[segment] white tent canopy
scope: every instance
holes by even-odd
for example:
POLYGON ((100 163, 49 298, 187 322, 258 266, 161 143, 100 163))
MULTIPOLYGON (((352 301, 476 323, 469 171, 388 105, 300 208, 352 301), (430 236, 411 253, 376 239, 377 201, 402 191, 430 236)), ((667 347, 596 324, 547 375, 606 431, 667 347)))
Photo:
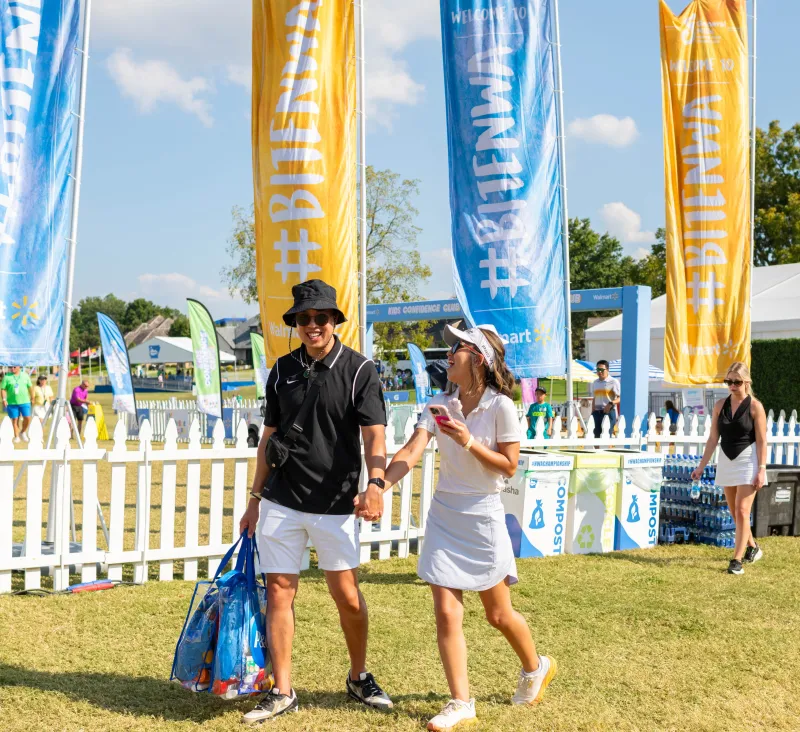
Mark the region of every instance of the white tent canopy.
MULTIPOLYGON (((172 337, 161 336, 152 338, 129 350, 129 359, 131 364, 189 363, 193 361, 192 340, 188 337, 172 337)), ((220 351, 220 362, 225 363, 232 363, 236 360, 232 354, 220 351)))
MULTIPOLYGON (((800 338, 800 263, 753 268, 752 340, 800 338)), ((601 359, 612 360, 621 358, 622 340, 622 316, 618 315, 585 331, 587 361, 595 361, 601 359)), ((650 364, 662 369, 664 365, 664 346, 667 299, 665 295, 653 300, 651 304, 650 343, 650 364)))

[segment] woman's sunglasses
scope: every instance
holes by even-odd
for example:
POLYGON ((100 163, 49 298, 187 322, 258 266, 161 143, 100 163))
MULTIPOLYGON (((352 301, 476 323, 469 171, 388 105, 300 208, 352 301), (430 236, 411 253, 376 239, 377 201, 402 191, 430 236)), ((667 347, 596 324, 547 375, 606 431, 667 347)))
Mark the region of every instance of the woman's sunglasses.
POLYGON ((744 382, 741 380, 735 380, 725 379, 723 383, 728 387, 732 386, 736 386, 737 387, 742 386, 744 382))
POLYGON ((296 325, 304 327, 308 326, 311 322, 313 320, 316 325, 321 327, 327 325, 332 320, 332 316, 326 313, 319 313, 313 316, 303 313, 299 313, 295 318, 296 325))
POLYGON ((469 347, 470 346, 462 341, 458 341, 451 347, 450 352, 453 356, 463 347, 468 351, 476 355, 483 355, 469 347))

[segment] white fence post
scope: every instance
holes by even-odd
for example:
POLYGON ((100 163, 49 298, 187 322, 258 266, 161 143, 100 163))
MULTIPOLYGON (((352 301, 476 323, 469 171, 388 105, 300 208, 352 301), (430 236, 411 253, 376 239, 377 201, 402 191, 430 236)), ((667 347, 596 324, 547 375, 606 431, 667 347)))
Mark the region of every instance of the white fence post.
MULTIPOLYGON (((39 417, 34 417, 28 430, 30 441, 27 452, 34 454, 28 456, 26 506, 25 549, 24 553, 25 557, 40 557, 42 553, 43 486, 45 462, 42 456, 39 460, 35 460, 35 453, 43 451, 43 429, 39 417)), ((38 566, 25 569, 25 589, 39 589, 41 585, 41 570, 38 566)), ((2 428, 0 424, 0 444, 3 440, 2 428)))
MULTIPOLYGON (((124 423, 121 419, 115 427, 113 436, 114 442, 111 452, 106 455, 106 459, 111 465, 111 486, 109 536, 109 553, 113 556, 120 556, 124 550, 126 477, 127 463, 123 461, 115 463, 114 458, 124 458, 127 452, 126 440, 127 436, 124 423)), ((123 575, 122 560, 116 562, 112 560, 109 564, 108 571, 108 579, 121 582, 123 575)))
MULTIPOLYGON (((201 448, 199 419, 194 418, 190 424, 188 454, 196 459, 189 459, 187 463, 187 476, 185 522, 185 539, 184 546, 188 549, 196 549, 199 544, 199 522, 200 472, 201 468, 200 459, 201 448)), ((197 579, 198 564, 197 559, 187 557, 184 562, 184 579, 193 581, 197 579)))
MULTIPOLYGON (((160 549, 165 550, 173 550, 175 543, 174 531, 175 525, 177 463, 176 459, 166 459, 166 456, 176 454, 178 450, 177 438, 178 434, 174 419, 170 419, 166 427, 164 437, 164 458, 162 465, 161 513, 160 524, 160 549)), ((161 559, 159 566, 159 579, 164 580, 172 580, 174 575, 174 561, 170 559, 161 559)))
POLYGON ((135 539, 138 557, 134 565, 134 583, 143 583, 147 581, 148 575, 148 569, 147 556, 150 538, 149 534, 150 495, 152 480, 152 471, 150 461, 150 454, 152 449, 151 438, 152 432, 149 421, 145 419, 140 426, 139 435, 140 433, 139 449, 140 459, 138 463, 137 475, 135 539))
POLYGON ((61 417, 56 428, 56 450, 57 460, 52 467, 55 477, 55 537, 53 557, 54 566, 53 573, 53 590, 58 591, 66 589, 69 584, 70 550, 70 530, 72 505, 71 494, 71 467, 69 463, 70 453, 70 428, 65 417, 61 417))
POLYGON ((0 593, 11 592, 12 578, 11 569, 2 569, 9 565, 12 557, 13 505, 14 465, 13 458, 16 453, 13 442, 13 429, 10 418, 4 417, 0 423, 0 593))
MULTIPOLYGON (((233 509, 233 540, 237 540, 239 533, 239 522, 246 509, 246 505, 249 500, 250 485, 248 487, 248 459, 236 458, 234 462, 234 486, 233 509)), ((247 424, 241 419, 236 432, 236 451, 247 449, 248 429, 247 424)))
MULTIPOLYGON (((84 432, 84 450, 86 454, 83 465, 82 518, 81 541, 81 555, 95 555, 97 548, 97 516, 98 498, 97 475, 97 439, 98 431, 95 419, 91 417, 87 422, 84 432)), ((96 561, 83 561, 81 572, 81 582, 90 582, 97 579, 96 561)))
MULTIPOLYGON (((215 458, 211 459, 211 473, 209 521, 209 546, 218 546, 222 545, 222 523, 224 508, 224 459, 215 458)), ((220 419, 215 422, 212 435, 213 442, 212 449, 216 452, 225 450, 225 431, 223 421, 220 419)), ((209 556, 208 565, 208 578, 213 578, 222 555, 209 556)))

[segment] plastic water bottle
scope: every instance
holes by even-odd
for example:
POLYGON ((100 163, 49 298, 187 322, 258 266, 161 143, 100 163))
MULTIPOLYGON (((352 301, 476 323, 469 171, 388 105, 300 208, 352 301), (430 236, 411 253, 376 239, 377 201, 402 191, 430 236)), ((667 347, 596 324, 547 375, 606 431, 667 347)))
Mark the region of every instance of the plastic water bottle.
POLYGON ((701 495, 701 482, 698 480, 694 480, 691 485, 691 490, 690 494, 692 502, 696 502, 700 501, 701 495))

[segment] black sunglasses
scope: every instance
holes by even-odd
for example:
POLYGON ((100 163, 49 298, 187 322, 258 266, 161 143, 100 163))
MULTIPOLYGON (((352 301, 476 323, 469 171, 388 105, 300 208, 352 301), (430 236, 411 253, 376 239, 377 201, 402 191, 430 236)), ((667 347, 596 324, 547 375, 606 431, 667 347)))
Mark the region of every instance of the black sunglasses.
POLYGON ((450 349, 450 354, 455 355, 462 347, 476 355, 483 355, 469 347, 469 345, 462 341, 457 341, 450 349))
POLYGON ((296 325, 304 327, 308 326, 311 323, 312 319, 317 326, 325 326, 333 319, 332 316, 326 313, 319 313, 313 316, 303 313, 299 313, 295 318, 296 325))
POLYGON ((596 371, 598 373, 603 373, 607 371, 607 369, 602 367, 601 368, 597 368, 596 371))
POLYGON ((727 386, 738 386, 736 387, 742 386, 744 382, 741 380, 735 380, 725 379, 723 383, 727 386))

